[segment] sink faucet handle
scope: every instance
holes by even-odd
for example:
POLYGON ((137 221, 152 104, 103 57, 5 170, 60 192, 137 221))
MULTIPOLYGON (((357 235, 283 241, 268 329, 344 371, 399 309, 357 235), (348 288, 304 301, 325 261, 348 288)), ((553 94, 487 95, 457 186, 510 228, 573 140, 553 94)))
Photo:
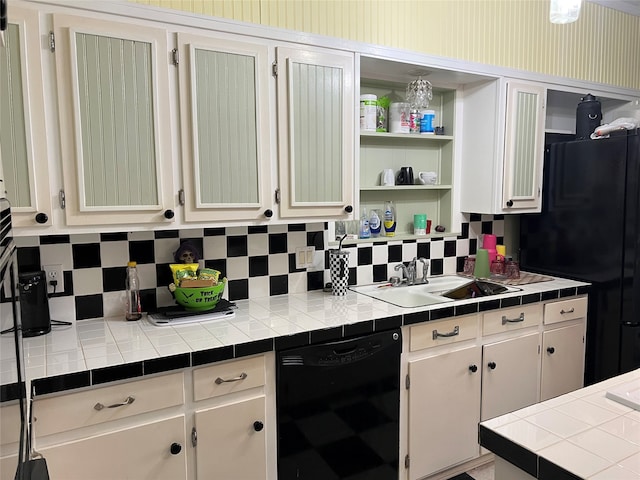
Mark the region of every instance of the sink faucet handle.
POLYGON ((422 281, 424 283, 429 283, 427 277, 430 263, 429 260, 423 257, 421 257, 417 260, 423 264, 423 268, 422 281))
POLYGON ((402 272, 401 279, 405 279, 409 277, 408 276, 407 266, 402 263, 395 265, 394 270, 397 271, 402 270, 402 272))

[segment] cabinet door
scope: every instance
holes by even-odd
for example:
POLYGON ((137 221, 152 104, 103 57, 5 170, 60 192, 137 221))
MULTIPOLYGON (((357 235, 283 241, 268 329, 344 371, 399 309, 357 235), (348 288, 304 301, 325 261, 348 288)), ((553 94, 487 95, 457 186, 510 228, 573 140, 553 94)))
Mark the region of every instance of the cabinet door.
POLYGON ((546 91, 544 87, 536 85, 508 81, 507 88, 505 150, 503 189, 503 208, 508 211, 512 209, 532 209, 540 211, 541 203, 541 187, 543 166, 544 144, 545 101, 546 91))
POLYGON ((185 422, 184 415, 164 420, 49 447, 36 449, 46 458, 49 473, 52 479, 79 480, 110 480, 127 478, 141 480, 173 480, 186 479, 185 422))
POLYGON ((409 437, 408 447, 410 460, 409 479, 417 479, 478 456, 477 425, 479 421, 481 373, 480 367, 481 353, 480 347, 475 346, 423 359, 409 362, 410 387, 409 392, 409 419, 408 423, 409 437))
POLYGON ((541 401, 549 399, 577 389, 582 388, 584 379, 584 323, 577 324, 543 332, 542 351, 541 394, 541 401))
POLYGON ((355 133, 354 110, 354 55, 349 53, 295 48, 277 47, 277 57, 279 161, 279 177, 281 197, 280 213, 282 217, 320 217, 347 218, 354 208, 354 143, 355 133))
POLYGON ((197 479, 209 479, 218 478, 228 480, 265 479, 267 474, 266 458, 265 405, 265 397, 261 396, 251 399, 243 400, 204 410, 200 410, 195 413, 195 426, 197 430, 197 444, 196 459, 197 479))
POLYGON ((483 346, 482 402, 481 409, 481 420, 483 421, 536 403, 538 399, 539 367, 539 333, 533 333, 524 336, 497 342, 483 346))
POLYGON ((172 221, 174 204, 172 188, 171 143, 168 73, 167 34, 163 29, 64 15, 54 15, 58 95, 67 225, 165 223, 172 221))
POLYGON ((17 7, 12 5, 9 17, 8 29, 5 33, 5 45, 0 47, 0 95, 2 106, 0 110, 0 156, 4 182, 7 198, 11 201, 13 227, 51 226, 51 200, 48 169, 47 132, 45 126, 44 101, 39 22, 38 12, 17 7))
POLYGON ((181 61, 179 65, 183 163, 185 186, 185 220, 190 221, 223 220, 268 220, 273 213, 270 168, 271 139, 269 115, 269 90, 270 70, 267 45, 229 39, 198 36, 179 33, 178 40, 181 61))

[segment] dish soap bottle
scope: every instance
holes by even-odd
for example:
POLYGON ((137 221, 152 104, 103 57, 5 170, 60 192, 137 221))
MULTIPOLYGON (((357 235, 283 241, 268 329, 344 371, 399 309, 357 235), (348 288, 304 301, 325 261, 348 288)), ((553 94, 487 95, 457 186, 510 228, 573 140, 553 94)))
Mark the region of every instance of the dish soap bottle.
POLYGON ((377 209, 372 209, 370 214, 369 223, 370 232, 372 237, 379 237, 381 230, 382 222, 377 209))
POLYGON ((386 201, 384 209, 384 222, 385 236, 390 237, 395 236, 396 224, 396 215, 395 208, 392 201, 386 201))
POLYGON ((140 298, 140 292, 139 281, 137 271, 137 263, 134 261, 129 261, 127 265, 125 282, 126 298, 126 302, 125 319, 128 321, 132 321, 139 320, 142 316, 142 312, 140 298))
POLYGON ((362 216, 361 217, 360 221, 359 238, 362 239, 366 239, 370 238, 371 235, 370 230, 370 226, 368 216, 367 218, 366 208, 363 208, 362 216))

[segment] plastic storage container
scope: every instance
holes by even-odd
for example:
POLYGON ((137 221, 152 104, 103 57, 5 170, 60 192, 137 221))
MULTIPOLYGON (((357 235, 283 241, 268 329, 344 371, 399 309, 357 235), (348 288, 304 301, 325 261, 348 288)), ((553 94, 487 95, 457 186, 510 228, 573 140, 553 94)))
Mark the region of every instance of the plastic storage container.
POLYGON ((126 299, 125 319, 129 321, 139 320, 142 316, 142 312, 140 298, 140 286, 137 271, 137 264, 134 260, 127 263, 127 273, 125 281, 126 299))
POLYGON ((421 113, 420 129, 420 133, 427 134, 434 134, 435 110, 422 110, 421 113))
POLYGON ((376 131, 377 100, 377 96, 372 94, 364 94, 360 96, 360 127, 361 131, 376 131))
POLYGON ((397 102, 390 105, 389 112, 390 121, 389 121, 391 133, 410 133, 410 103, 397 102))

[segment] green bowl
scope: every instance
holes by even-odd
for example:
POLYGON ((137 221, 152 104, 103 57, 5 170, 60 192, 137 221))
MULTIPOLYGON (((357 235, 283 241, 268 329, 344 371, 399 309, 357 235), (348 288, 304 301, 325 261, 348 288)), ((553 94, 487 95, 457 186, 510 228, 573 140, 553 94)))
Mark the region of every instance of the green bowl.
POLYGON ((215 285, 210 287, 194 288, 186 288, 176 287, 174 294, 177 303, 189 311, 204 311, 213 309, 221 298, 226 285, 226 277, 215 285))

